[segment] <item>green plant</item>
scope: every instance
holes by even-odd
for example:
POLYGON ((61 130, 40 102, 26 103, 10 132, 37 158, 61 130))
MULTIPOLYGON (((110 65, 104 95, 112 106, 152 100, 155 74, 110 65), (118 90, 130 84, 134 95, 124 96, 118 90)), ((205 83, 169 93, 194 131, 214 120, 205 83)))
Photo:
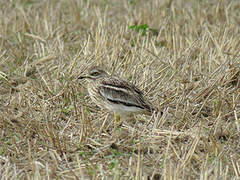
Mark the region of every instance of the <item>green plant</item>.
POLYGON ((135 29, 135 30, 137 33, 142 32, 142 36, 145 36, 148 30, 149 31, 150 31, 154 33, 156 32, 156 30, 149 27, 150 26, 146 24, 142 24, 140 25, 135 25, 129 26, 129 29, 135 29))

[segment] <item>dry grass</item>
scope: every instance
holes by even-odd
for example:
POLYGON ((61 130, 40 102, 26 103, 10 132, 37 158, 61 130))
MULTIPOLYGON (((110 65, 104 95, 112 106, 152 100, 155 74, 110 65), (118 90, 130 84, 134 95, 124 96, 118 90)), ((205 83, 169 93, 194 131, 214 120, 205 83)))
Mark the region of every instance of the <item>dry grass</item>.
POLYGON ((182 0, 176 1, 158 0, 150 1, 140 0, 112 1, 108 0, 58 1, 10 0, 12 1, 0 1, 0 132, 0 179, 164 179, 240 179, 240 58, 239 1, 208 1, 182 0), (153 118, 142 115, 126 118, 121 127, 113 131, 113 115, 98 108, 90 101, 83 81, 79 82, 76 78, 91 64, 97 64, 118 75, 130 80, 142 89, 153 104, 163 111, 163 116, 153 118), (151 29, 146 29, 146 35, 128 26, 147 24, 151 29))

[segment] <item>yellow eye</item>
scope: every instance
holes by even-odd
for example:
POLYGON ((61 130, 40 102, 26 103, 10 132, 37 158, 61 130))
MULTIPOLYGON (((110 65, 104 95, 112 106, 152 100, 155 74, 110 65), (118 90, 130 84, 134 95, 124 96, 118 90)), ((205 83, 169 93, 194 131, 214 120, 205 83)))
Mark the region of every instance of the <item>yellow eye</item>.
POLYGON ((99 74, 99 72, 94 72, 89 75, 93 76, 98 76, 99 74))

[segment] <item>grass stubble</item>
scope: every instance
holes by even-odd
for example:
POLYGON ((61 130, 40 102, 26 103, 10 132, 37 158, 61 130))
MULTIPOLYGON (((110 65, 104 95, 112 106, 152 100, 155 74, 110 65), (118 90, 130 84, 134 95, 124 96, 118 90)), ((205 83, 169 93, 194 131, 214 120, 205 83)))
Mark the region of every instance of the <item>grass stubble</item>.
POLYGON ((182 0, 178 1, 156 0, 147 2, 143 0, 125 1, 86 0, 82 1, 0 1, 0 147, 0 179, 240 179, 240 173, 240 80, 239 51, 240 47, 239 18, 240 1, 206 1, 182 0), (90 101, 84 81, 77 81, 77 77, 88 67, 96 64, 104 67, 109 71, 131 81, 143 90, 150 101, 163 112, 162 116, 152 117, 141 115, 126 117, 121 126, 113 131, 113 114, 100 109, 90 101))

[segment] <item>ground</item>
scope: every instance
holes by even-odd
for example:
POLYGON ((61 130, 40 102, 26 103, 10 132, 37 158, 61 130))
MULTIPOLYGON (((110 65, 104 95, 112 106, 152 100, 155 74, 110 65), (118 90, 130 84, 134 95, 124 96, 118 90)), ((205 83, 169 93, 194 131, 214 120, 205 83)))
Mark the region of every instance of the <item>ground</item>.
POLYGON ((47 1, 27 0, 0 1, 0 143, 0 179, 160 179, 240 179, 240 173, 240 27, 240 1, 223 0, 200 1, 192 0, 154 0, 150 1, 142 0, 78 0, 47 1), (122 124, 115 129, 113 112, 108 112, 96 106, 89 98, 86 87, 86 82, 77 79, 91 65, 99 65, 109 72, 132 82, 143 91, 147 99, 161 112, 157 116, 137 115, 121 117, 122 124))

